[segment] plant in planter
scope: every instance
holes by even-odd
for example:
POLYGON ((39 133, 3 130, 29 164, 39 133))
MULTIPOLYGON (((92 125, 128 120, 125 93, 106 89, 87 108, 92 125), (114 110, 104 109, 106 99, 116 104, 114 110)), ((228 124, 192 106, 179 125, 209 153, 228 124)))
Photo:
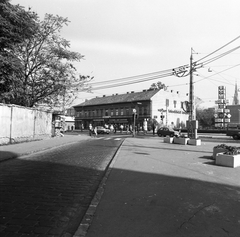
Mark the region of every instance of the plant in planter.
POLYGON ((217 154, 216 155, 216 164, 219 165, 231 167, 236 168, 234 167, 240 166, 240 147, 232 146, 221 146, 224 147, 225 151, 221 152, 217 154))
POLYGON ((214 147, 213 148, 213 159, 215 160, 216 159, 216 155, 219 153, 224 153, 222 152, 228 151, 229 146, 228 146, 225 144, 221 144, 219 145, 218 145, 214 147))
POLYGON ((236 155, 240 154, 240 147, 232 146, 228 146, 225 152, 224 153, 224 154, 229 155, 236 155))

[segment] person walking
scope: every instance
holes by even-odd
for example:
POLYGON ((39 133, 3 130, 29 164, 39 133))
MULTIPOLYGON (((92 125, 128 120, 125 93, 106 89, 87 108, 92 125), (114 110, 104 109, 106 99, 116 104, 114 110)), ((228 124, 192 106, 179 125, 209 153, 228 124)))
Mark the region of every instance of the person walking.
POLYGON ((154 122, 152 125, 153 135, 155 135, 155 130, 156 128, 154 122))
POLYGON ((93 129, 93 136, 96 137, 97 137, 97 129, 96 125, 93 129))
POLYGON ((93 128, 92 124, 90 122, 89 127, 89 135, 92 136, 93 128))
POLYGON ((143 131, 144 135, 147 134, 147 123, 146 119, 144 119, 143 126, 143 131))
POLYGON ((117 131, 117 124, 114 124, 114 133, 118 132, 117 131))

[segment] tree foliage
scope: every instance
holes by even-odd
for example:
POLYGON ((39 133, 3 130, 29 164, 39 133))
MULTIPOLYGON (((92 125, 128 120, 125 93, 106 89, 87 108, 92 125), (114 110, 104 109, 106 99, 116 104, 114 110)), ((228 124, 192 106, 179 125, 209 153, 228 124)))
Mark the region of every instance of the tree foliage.
POLYGON ((159 81, 157 83, 153 83, 150 87, 150 89, 160 89, 167 90, 167 86, 163 83, 159 81))
POLYGON ((69 105, 76 97, 76 93, 80 90, 88 90, 87 82, 93 79, 88 76, 79 75, 74 65, 74 62, 79 62, 84 56, 79 53, 75 52, 69 50, 70 46, 70 42, 60 36, 59 34, 63 26, 68 24, 68 19, 58 16, 54 16, 50 14, 46 14, 44 20, 41 22, 35 13, 29 13, 29 16, 35 23, 29 26, 30 30, 34 27, 34 31, 27 37, 23 37, 23 41, 14 43, 7 51, 14 55, 19 66, 18 66, 17 70, 12 70, 8 75, 7 79, 4 83, 8 82, 9 86, 1 95, 0 99, 6 103, 12 103, 30 107, 41 104, 45 104, 49 106, 69 105))
POLYGON ((199 126, 201 126, 203 128, 210 128, 214 126, 215 120, 214 118, 215 110, 214 108, 202 109, 204 108, 197 108, 196 111, 196 118, 199 122, 199 126))
POLYGON ((11 5, 8 0, 1 0, 0 3, 0 93, 0 101, 5 102, 10 96, 12 76, 15 74, 18 74, 18 70, 22 67, 20 60, 14 52, 14 47, 22 42, 26 39, 31 37, 34 32, 36 25, 37 14, 29 11, 25 11, 21 6, 17 5, 11 5))

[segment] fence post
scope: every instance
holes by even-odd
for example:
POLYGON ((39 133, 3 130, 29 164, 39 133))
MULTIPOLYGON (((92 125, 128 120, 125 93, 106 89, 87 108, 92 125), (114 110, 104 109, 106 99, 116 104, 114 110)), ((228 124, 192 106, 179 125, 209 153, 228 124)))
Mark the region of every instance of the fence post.
POLYGON ((9 143, 12 143, 12 124, 13 112, 13 108, 11 105, 11 109, 10 120, 10 129, 9 140, 10 138, 9 143))

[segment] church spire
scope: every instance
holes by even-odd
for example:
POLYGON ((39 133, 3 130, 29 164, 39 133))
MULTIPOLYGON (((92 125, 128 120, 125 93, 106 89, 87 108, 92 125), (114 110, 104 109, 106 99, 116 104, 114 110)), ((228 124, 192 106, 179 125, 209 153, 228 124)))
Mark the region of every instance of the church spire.
POLYGON ((235 91, 233 99, 233 103, 231 104, 235 105, 239 105, 238 91, 237 82, 235 84, 235 91))

